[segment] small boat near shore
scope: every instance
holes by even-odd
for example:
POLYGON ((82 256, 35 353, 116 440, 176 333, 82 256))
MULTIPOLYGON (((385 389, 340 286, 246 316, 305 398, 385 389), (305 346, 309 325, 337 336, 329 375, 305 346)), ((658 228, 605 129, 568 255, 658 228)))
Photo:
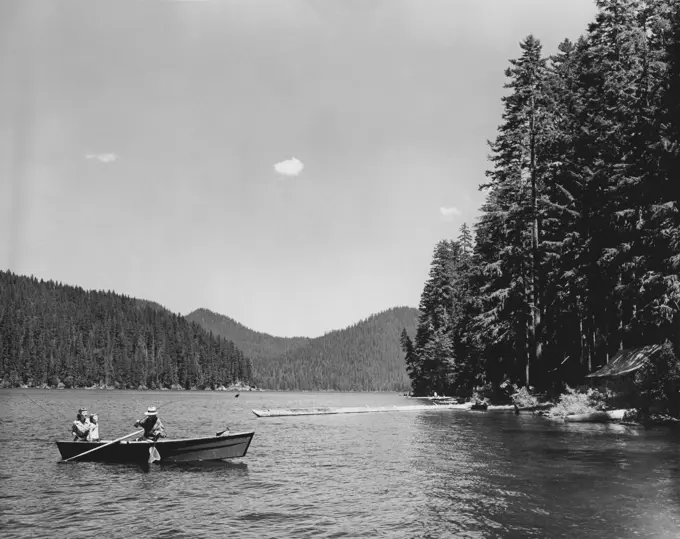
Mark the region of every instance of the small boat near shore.
POLYGON ((547 403, 542 403, 534 405, 524 406, 516 406, 515 409, 516 413, 523 412, 533 412, 546 411, 555 406, 554 403, 549 402, 547 403))
POLYGON ((137 462, 141 463, 148 462, 151 447, 154 447, 162 463, 177 463, 227 459, 245 457, 255 432, 238 432, 206 437, 175 439, 160 439, 153 444, 148 441, 108 441, 90 442, 68 441, 55 441, 63 460, 126 463, 137 462))
POLYGON ((470 409, 471 410, 476 411, 486 411, 489 407, 488 403, 482 402, 476 402, 471 404, 470 409))

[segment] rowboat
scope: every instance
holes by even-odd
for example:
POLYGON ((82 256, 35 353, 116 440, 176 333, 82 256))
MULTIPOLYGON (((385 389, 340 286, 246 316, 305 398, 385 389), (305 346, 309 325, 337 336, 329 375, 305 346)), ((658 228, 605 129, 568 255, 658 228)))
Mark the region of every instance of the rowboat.
POLYGON ((81 455, 73 461, 117 462, 148 462, 151 447, 155 447, 162 463, 177 463, 215 460, 245 457, 255 432, 239 432, 206 437, 175 439, 160 439, 154 444, 148 441, 135 441, 126 440, 114 443, 104 440, 97 442, 65 441, 56 441, 63 461, 81 455))

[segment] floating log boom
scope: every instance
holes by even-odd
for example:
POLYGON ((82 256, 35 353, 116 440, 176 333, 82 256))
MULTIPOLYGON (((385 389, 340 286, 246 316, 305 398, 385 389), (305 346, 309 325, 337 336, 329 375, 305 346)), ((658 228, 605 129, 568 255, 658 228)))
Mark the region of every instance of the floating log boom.
MULTIPOLYGON (((384 412, 449 409, 472 410, 472 403, 466 403, 464 404, 434 404, 379 406, 349 407, 336 408, 334 407, 317 407, 285 409, 252 409, 253 413, 258 417, 272 417, 291 416, 358 413, 384 412)), ((513 406, 489 406, 487 410, 511 410, 513 406)))

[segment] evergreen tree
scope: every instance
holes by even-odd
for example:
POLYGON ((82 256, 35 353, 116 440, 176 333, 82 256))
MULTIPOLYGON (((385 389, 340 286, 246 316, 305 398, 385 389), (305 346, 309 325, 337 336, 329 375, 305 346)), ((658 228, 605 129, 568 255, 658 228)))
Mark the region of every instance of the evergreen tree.
POLYGON ((524 364, 525 383, 530 384, 531 365, 541 361, 542 349, 542 248, 540 244, 541 222, 540 204, 544 194, 549 155, 547 151, 551 134, 548 104, 546 60, 542 56, 542 47, 539 40, 530 35, 520 45, 522 53, 519 59, 511 60, 511 67, 505 71, 509 80, 505 86, 513 91, 503 99, 504 105, 503 121, 496 139, 491 145, 493 169, 488 172, 491 182, 481 187, 491 190, 482 209, 485 213, 478 226, 479 237, 486 241, 499 242, 488 251, 483 244, 478 252, 482 256, 483 272, 488 279, 482 291, 486 297, 480 321, 481 327, 491 330, 492 339, 488 346, 505 348, 508 355, 515 356, 516 365, 524 364), (508 316, 510 309, 518 323, 509 326, 502 324, 499 318, 508 316), (514 352, 510 347, 510 340, 520 345, 514 352))
POLYGON ((659 88, 658 113, 646 137, 657 140, 650 147, 650 161, 647 166, 650 176, 645 192, 647 204, 642 217, 641 241, 645 254, 646 271, 640 280, 640 317, 647 327, 651 328, 649 339, 658 342, 665 338, 673 340, 677 351, 680 351, 680 207, 678 201, 678 179, 680 175, 680 2, 652 2, 656 9, 648 12, 647 33, 659 49, 663 48, 664 54, 661 59, 666 68, 659 88))
POLYGON ((400 338, 400 343, 405 356, 406 368, 407 373, 412 382, 412 389, 414 393, 419 393, 421 389, 417 384, 417 381, 421 379, 421 375, 418 369, 413 343, 405 328, 402 331, 400 338))
POLYGON ((469 393, 476 386, 481 385, 485 382, 486 376, 480 363, 479 342, 474 332, 473 323, 475 317, 479 312, 475 276, 474 244, 472 232, 465 222, 461 227, 457 242, 461 249, 455 261, 452 278, 453 314, 451 323, 453 354, 456 360, 453 366, 453 374, 451 381, 453 391, 469 393))
POLYGON ((581 38, 575 43, 565 39, 559 46, 557 54, 551 57, 547 86, 549 105, 552 112, 549 127, 551 135, 546 150, 549 170, 546 181, 542 232, 543 236, 544 255, 546 263, 543 273, 544 292, 545 340, 551 344, 545 363, 549 379, 554 382, 564 377, 573 383, 586 373, 590 364, 590 353, 582 336, 583 330, 585 291, 584 273, 576 271, 579 257, 584 251, 584 242, 588 232, 584 219, 586 202, 582 196, 585 183, 581 175, 575 174, 572 166, 575 160, 575 142, 580 135, 581 125, 579 118, 583 105, 579 85, 583 55, 587 44, 585 38, 581 38), (563 358, 574 358, 564 367, 563 358))
POLYGON ((453 372, 452 322, 454 305, 453 290, 453 274, 455 261, 461 247, 455 242, 445 240, 438 243, 435 247, 428 280, 425 284, 419 307, 420 313, 414 346, 415 361, 413 371, 416 377, 411 379, 414 389, 417 393, 438 391, 445 392, 447 383, 453 372))

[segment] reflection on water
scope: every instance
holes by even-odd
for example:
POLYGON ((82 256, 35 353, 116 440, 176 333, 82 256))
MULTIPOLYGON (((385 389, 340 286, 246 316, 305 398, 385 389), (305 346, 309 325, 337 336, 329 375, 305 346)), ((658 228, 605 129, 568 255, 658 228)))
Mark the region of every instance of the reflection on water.
POLYGON ((497 537, 566 537, 583 536, 621 538, 634 537, 680 537, 680 502, 677 464, 680 459, 678 433, 666 430, 653 433, 627 426, 603 424, 579 425, 547 422, 534 417, 490 413, 481 419, 470 414, 440 414, 422 415, 423 450, 446 453, 426 462, 416 461, 416 467, 427 470, 423 477, 423 491, 428 498, 428 519, 436 524, 435 529, 462 536, 497 537))
POLYGON ((363 537, 586 538, 611 539, 680 537, 680 433, 666 429, 641 429, 619 425, 569 424, 509 413, 444 410, 256 419, 250 409, 316 406, 349 406, 405 404, 404 397, 384 394, 262 393, 223 394, 206 392, 168 393, 155 392, 33 391, 30 396, 65 419, 48 419, 17 391, 0 391, 0 453, 0 529, 3 537, 85 537, 105 531, 108 537, 185 537, 363 537), (138 465, 85 462, 60 463, 54 440, 67 437, 73 413, 81 404, 99 412, 103 436, 111 439, 124 435, 147 405, 175 401, 160 410, 170 437, 205 435, 224 429, 257 431, 246 458, 227 461, 138 465), (38 433, 28 435, 25 428, 40 417, 38 433))
MULTIPOLYGON (((243 475, 248 475, 248 464, 244 462, 234 462, 233 461, 205 461, 186 463, 161 463, 157 466, 161 471, 194 472, 199 472, 203 471, 211 473, 217 471, 222 470, 243 475)), ((147 465, 147 469, 153 467, 147 465)))

